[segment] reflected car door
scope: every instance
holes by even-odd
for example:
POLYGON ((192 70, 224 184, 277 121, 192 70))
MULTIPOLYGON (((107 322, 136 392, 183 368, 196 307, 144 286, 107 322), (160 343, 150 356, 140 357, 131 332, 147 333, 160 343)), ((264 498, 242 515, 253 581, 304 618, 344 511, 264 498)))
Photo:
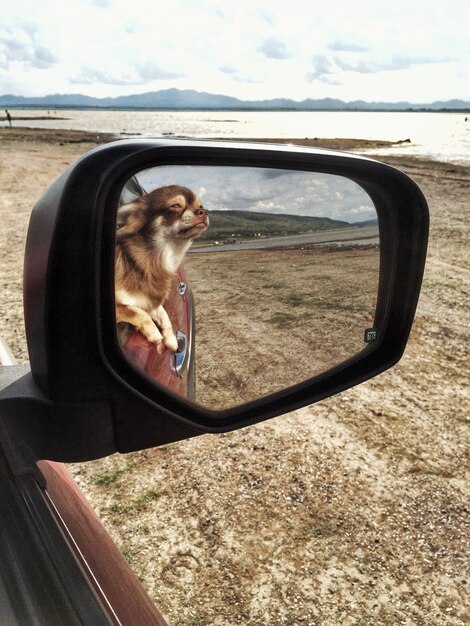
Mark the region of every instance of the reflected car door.
POLYGON ((148 342, 142 334, 131 327, 120 329, 121 347, 127 359, 139 369, 143 371, 153 380, 176 394, 190 399, 194 399, 194 377, 195 373, 194 352, 194 334, 195 330, 194 317, 194 308, 191 289, 187 282, 184 270, 180 269, 173 281, 170 294, 164 305, 169 316, 178 341, 178 351, 174 353, 166 348, 161 354, 155 345, 148 342))

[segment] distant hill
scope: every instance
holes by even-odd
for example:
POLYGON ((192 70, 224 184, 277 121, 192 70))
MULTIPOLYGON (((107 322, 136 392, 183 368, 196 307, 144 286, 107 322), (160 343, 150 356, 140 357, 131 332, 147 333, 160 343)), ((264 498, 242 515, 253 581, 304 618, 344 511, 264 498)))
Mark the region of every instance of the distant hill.
POLYGON ((268 213, 258 213, 247 211, 210 211, 210 229, 198 240, 224 241, 241 238, 245 239, 255 237, 269 237, 291 235, 348 227, 352 225, 346 221, 334 220, 327 218, 268 213))
POLYGON ((20 96, 9 94, 0 96, 0 108, 30 107, 51 108, 105 108, 128 109, 168 109, 191 110, 302 110, 306 111, 325 110, 372 111, 437 111, 441 110, 454 111, 470 111, 470 102, 456 99, 452 100, 421 104, 406 102, 368 102, 361 100, 347 102, 337 99, 328 98, 297 101, 281 98, 276 99, 247 101, 232 97, 191 90, 172 89, 109 98, 96 98, 80 94, 54 94, 41 97, 20 96))

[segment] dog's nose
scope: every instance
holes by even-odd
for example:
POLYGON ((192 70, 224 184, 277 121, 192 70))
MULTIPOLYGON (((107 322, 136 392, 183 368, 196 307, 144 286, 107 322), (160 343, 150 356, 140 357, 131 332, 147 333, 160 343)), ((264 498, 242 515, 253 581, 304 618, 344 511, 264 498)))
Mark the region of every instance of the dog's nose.
POLYGON ((209 212, 205 209, 201 207, 195 211, 195 215, 198 216, 206 216, 208 213, 209 212))

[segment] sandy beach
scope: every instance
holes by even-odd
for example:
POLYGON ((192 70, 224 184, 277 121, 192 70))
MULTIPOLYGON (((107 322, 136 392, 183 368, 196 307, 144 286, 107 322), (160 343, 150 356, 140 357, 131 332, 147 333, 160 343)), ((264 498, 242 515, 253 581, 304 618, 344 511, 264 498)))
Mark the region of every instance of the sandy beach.
MULTIPOLYGON (((427 267, 416 319, 405 356, 395 368, 368 382, 335 397, 255 427, 222 436, 205 436, 156 449, 68 466, 153 599, 173 626, 219 625, 380 626, 462 626, 469 623, 464 604, 468 598, 469 512, 468 453, 470 408, 468 386, 469 337, 468 310, 470 286, 469 237, 470 167, 408 157, 379 158, 406 171, 421 187, 430 205, 431 229, 427 267)), ((20 363, 28 360, 22 313, 22 271, 24 246, 30 211, 42 192, 68 165, 95 145, 114 139, 111 135, 70 131, 0 128, 1 299, 0 332, 20 363)), ((350 151, 384 147, 382 143, 327 139, 296 143, 350 151)))

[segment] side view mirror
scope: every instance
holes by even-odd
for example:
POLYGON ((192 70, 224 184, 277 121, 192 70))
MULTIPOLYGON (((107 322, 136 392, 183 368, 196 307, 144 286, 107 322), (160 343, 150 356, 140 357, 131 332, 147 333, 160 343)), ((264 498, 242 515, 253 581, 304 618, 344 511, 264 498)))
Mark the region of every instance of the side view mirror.
POLYGON ((424 266, 428 229, 427 204, 418 187, 400 171, 369 159, 348 154, 284 146, 177 140, 127 140, 95 149, 69 168, 40 199, 32 213, 26 250, 24 292, 26 328, 32 375, 9 388, 37 417, 35 446, 42 457, 65 461, 85 460, 118 451, 129 452, 209 432, 223 432, 240 428, 312 403, 371 378, 398 362, 404 350, 416 308, 424 266), (39 425, 42 405, 48 405, 48 425, 39 425))
POLYGON ((139 193, 118 208, 115 285, 118 331, 125 334, 121 344, 124 355, 150 378, 200 406, 215 410, 227 409, 268 396, 320 375, 359 354, 378 338, 379 330, 375 325, 380 266, 380 237, 377 211, 369 194, 355 181, 340 175, 313 171, 246 166, 171 165, 138 171, 123 188, 126 197, 131 187, 139 193), (178 299, 191 297, 196 313, 189 330, 183 314, 178 318, 178 299), (171 325, 167 330, 152 309, 161 303, 163 316, 168 308, 171 325), (192 384, 177 388, 187 367, 191 367, 192 384), (178 369, 178 354, 182 360, 180 376, 168 377, 168 371, 178 369), (194 211, 185 208, 187 194, 194 194, 194 211))

